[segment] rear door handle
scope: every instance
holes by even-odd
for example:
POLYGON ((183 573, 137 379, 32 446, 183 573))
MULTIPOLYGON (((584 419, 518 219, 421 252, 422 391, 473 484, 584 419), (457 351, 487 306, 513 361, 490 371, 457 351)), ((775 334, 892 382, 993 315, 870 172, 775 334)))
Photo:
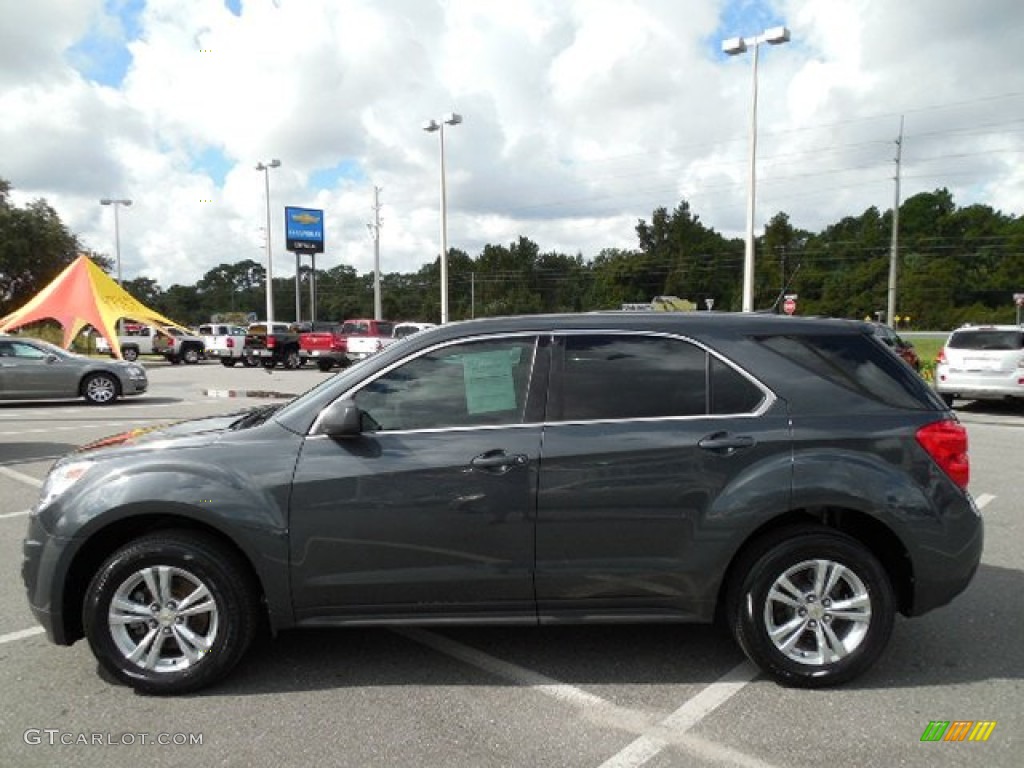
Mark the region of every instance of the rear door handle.
POLYGON ((705 437, 698 441, 698 446, 703 449, 724 455, 731 455, 739 450, 754 446, 756 442, 752 436, 746 435, 733 435, 728 433, 720 432, 705 437))

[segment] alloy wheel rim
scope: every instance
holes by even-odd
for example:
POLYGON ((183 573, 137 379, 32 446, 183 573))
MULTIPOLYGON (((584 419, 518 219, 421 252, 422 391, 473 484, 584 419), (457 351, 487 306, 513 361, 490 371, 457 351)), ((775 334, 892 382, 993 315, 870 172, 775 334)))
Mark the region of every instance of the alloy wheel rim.
POLYGON ((219 611, 215 600, 208 587, 191 572, 172 566, 160 565, 140 569, 123 581, 113 596, 108 613, 108 624, 111 638, 124 659, 131 664, 153 672, 162 673, 177 672, 199 663, 212 647, 219 629, 219 611))
POLYGON ((90 396, 93 400, 103 402, 109 401, 114 395, 115 387, 112 381, 103 377, 91 379, 91 381, 87 384, 90 396))
POLYGON ((863 581, 849 568, 841 563, 825 559, 805 560, 790 567, 775 580, 769 589, 764 607, 763 620, 768 636, 774 647, 788 659, 802 665, 823 666, 841 661, 859 648, 867 636, 872 616, 871 597, 863 581))

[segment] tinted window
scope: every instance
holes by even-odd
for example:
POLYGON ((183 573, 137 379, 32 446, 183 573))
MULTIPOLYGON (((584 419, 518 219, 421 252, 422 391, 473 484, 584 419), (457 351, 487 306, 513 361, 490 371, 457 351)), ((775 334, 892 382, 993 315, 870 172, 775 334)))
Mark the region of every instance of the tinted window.
POLYGON ((738 371, 719 359, 711 356, 710 371, 711 384, 710 389, 710 413, 719 415, 754 412, 765 398, 762 390, 738 371))
POLYGON ((364 429, 378 431, 443 428, 461 426, 518 424, 523 422, 535 344, 534 338, 517 338, 457 344, 429 352, 405 363, 371 382, 356 394, 355 400, 365 414, 364 429))
POLYGON ((1024 332, 1009 330, 971 330, 954 332, 948 343, 948 347, 956 349, 1005 351, 1020 350, 1024 345, 1024 332))
POLYGON ((707 412, 707 352, 693 345, 676 339, 619 335, 573 335, 565 337, 560 410, 556 405, 554 417, 566 420, 620 419, 656 417, 702 415, 707 412))
POLYGON ((922 383, 915 373, 897 357, 865 335, 836 334, 831 335, 785 336, 761 337, 761 343, 832 383, 895 407, 918 409, 930 407, 921 394, 922 383))

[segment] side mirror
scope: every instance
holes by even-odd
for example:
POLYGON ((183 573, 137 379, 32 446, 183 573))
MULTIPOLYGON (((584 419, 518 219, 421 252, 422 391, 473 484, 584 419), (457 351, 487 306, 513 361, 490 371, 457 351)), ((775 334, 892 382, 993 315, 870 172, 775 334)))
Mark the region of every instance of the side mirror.
POLYGON ((51 353, 46 356, 45 361, 48 364, 53 364, 59 362, 59 357, 51 353))
POLYGON ((355 437, 362 434, 362 413, 354 401, 350 399, 334 401, 322 411, 317 421, 315 433, 327 435, 331 437, 355 437))

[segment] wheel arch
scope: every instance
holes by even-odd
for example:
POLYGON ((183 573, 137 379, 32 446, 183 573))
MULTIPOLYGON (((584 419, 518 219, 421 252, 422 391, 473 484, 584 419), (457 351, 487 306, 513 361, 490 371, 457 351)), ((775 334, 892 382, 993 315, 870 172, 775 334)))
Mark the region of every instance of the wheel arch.
POLYGON ((719 588, 716 613, 716 623, 726 619, 725 611, 729 603, 730 591, 742 576, 743 569, 784 529, 812 525, 846 534, 862 545, 878 559, 890 580, 899 612, 908 616, 913 607, 913 567, 908 551, 895 532, 875 517, 860 510, 836 506, 798 508, 778 516, 764 523, 749 534, 731 558, 719 588))
POLYGON ((266 590, 261 577, 246 551, 216 527, 190 517, 173 513, 154 513, 119 519, 93 532, 77 551, 69 565, 63 581, 64 587, 61 603, 61 614, 66 645, 84 637, 83 610, 87 590, 93 576, 103 563, 113 552, 141 536, 169 530, 201 533, 216 541, 220 545, 236 554, 245 569, 244 577, 252 589, 260 606, 261 621, 268 624, 271 632, 280 625, 268 603, 266 590))

